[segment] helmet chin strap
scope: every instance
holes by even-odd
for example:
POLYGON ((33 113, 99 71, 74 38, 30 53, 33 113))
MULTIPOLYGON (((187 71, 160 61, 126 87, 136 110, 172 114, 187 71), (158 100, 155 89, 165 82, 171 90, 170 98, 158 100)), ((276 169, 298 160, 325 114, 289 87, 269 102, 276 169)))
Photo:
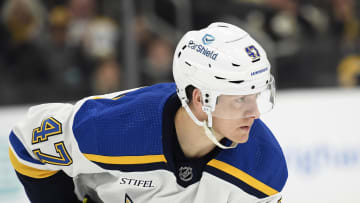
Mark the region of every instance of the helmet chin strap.
POLYGON ((185 101, 181 101, 182 103, 182 105, 185 109, 188 114, 195 123, 199 126, 203 126, 204 124, 196 118, 194 114, 193 114, 191 110, 185 101))
POLYGON ((205 134, 214 144, 223 149, 228 149, 235 148, 237 145, 237 143, 233 142, 232 143, 230 146, 226 146, 217 141, 215 134, 216 134, 212 127, 212 116, 210 112, 208 111, 204 111, 208 116, 208 123, 206 120, 202 122, 198 120, 189 107, 185 101, 181 101, 183 106, 188 114, 191 118, 198 126, 202 126, 205 132, 205 134))
POLYGON ((205 119, 205 121, 203 121, 203 129, 204 127, 205 134, 214 144, 223 149, 228 149, 235 148, 237 145, 237 143, 233 142, 232 143, 230 146, 226 146, 222 144, 217 140, 215 134, 217 133, 213 130, 212 125, 212 116, 210 112, 206 112, 208 116, 208 123, 205 119))

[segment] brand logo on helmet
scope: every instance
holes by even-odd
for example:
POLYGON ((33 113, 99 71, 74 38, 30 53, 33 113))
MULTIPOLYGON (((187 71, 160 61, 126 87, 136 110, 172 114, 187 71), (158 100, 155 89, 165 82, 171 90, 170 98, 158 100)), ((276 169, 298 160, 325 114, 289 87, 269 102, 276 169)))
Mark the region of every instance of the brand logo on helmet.
POLYGON ((268 70, 268 67, 267 67, 263 69, 261 69, 259 70, 251 73, 251 76, 253 76, 264 72, 268 70))
POLYGON ((217 60, 216 59, 218 55, 219 54, 212 50, 211 50, 208 48, 200 44, 196 44, 194 41, 190 40, 188 44, 188 47, 191 49, 196 51, 196 52, 200 53, 209 58, 213 60, 217 60))
POLYGON ((215 42, 215 37, 209 34, 206 34, 202 39, 203 44, 206 45, 211 44, 214 40, 215 42))

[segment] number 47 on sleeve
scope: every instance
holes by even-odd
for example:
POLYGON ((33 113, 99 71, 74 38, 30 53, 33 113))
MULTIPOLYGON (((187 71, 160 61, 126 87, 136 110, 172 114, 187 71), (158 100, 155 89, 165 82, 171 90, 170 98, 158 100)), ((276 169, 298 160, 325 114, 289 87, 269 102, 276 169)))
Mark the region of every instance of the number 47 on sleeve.
MULTIPOLYGON (((48 141, 48 137, 57 135, 62 134, 62 124, 54 118, 52 117, 51 117, 44 120, 43 120, 40 127, 34 129, 32 135, 32 144, 35 144, 48 141)), ((57 156, 55 156, 41 152, 41 151, 42 150, 38 149, 33 150, 33 152, 39 159, 42 163, 67 166, 72 164, 72 160, 69 154, 66 149, 65 145, 63 141, 61 141, 53 144, 57 153, 57 156)))

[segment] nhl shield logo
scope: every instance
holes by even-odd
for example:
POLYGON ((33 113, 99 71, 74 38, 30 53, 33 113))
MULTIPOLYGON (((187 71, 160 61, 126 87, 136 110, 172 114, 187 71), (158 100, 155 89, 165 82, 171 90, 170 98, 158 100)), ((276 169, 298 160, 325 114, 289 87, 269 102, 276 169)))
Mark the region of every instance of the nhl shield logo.
POLYGON ((179 172, 179 176, 181 180, 186 182, 191 180, 193 178, 193 174, 192 169, 191 167, 180 167, 179 172))

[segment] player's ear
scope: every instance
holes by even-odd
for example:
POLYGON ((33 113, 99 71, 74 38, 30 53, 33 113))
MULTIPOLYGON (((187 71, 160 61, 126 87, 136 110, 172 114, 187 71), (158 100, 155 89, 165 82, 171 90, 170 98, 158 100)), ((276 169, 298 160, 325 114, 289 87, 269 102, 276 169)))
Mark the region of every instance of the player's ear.
POLYGON ((195 88, 192 93, 192 98, 194 105, 202 107, 200 106, 202 106, 201 99, 201 91, 199 89, 195 88))
POLYGON ((202 98, 200 89, 195 88, 192 93, 192 104, 190 105, 193 112, 196 117, 201 121, 205 120, 207 119, 207 115, 202 109, 202 98))

